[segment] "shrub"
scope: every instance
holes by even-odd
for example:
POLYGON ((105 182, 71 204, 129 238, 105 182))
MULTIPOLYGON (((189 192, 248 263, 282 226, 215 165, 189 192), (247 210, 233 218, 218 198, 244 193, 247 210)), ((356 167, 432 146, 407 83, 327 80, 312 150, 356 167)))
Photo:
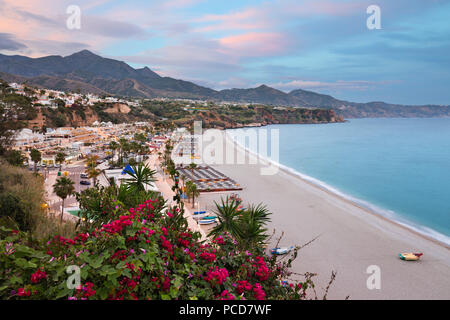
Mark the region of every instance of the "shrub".
POLYGON ((42 177, 36 175, 23 168, 12 166, 0 161, 2 168, 0 171, 0 226, 4 226, 26 232, 30 232, 30 236, 37 238, 44 238, 50 235, 57 233, 65 235, 73 235, 74 225, 69 223, 60 225, 56 222, 42 210, 41 205, 43 201, 44 190, 42 177))
POLYGON ((135 208, 131 208, 125 213, 117 213, 112 220, 98 228, 79 234, 72 239, 56 236, 46 242, 34 242, 31 246, 22 232, 0 229, 0 299, 204 299, 303 299, 310 282, 290 284, 280 282, 280 278, 286 274, 289 265, 285 263, 281 264, 259 252, 237 251, 235 240, 228 234, 219 235, 208 245, 199 241, 200 234, 187 229, 186 222, 179 209, 171 208, 166 212, 156 200, 149 200, 135 208), (77 289, 68 289, 66 269, 74 265, 80 268, 81 286, 77 289))
POLYGON ((42 184, 42 178, 34 175, 25 169, 9 165, 1 161, 2 170, 0 172, 0 217, 3 217, 3 221, 9 220, 14 222, 17 228, 23 231, 28 231, 32 229, 33 221, 38 215, 42 215, 42 211, 40 206, 42 202, 44 192, 42 184))

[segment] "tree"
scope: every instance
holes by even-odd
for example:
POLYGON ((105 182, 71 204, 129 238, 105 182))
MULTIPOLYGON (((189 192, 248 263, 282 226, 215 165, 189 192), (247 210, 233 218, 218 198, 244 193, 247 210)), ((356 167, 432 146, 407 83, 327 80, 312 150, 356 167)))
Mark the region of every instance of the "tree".
POLYGON ((75 190, 74 183, 71 179, 63 176, 59 178, 53 186, 53 190, 56 195, 60 198, 62 199, 61 214, 60 218, 61 224, 63 220, 64 204, 65 200, 69 195, 73 194, 75 190))
POLYGON ((66 158, 66 154, 62 152, 58 152, 56 155, 55 162, 60 164, 60 172, 62 169, 62 164, 65 160, 66 158))
POLYGON ((145 186, 151 184, 156 181, 155 177, 156 171, 149 168, 147 164, 140 164, 137 166, 131 166, 134 172, 127 172, 132 177, 125 180, 125 182, 129 189, 139 191, 145 191, 145 186))
POLYGON ((120 147, 120 145, 115 141, 111 141, 108 146, 111 151, 112 151, 113 155, 113 161, 116 153, 116 149, 117 151, 120 147))
POLYGON ((187 181, 185 185, 186 185, 185 190, 186 188, 186 193, 189 198, 192 198, 192 208, 196 207, 195 206, 195 198, 199 196, 200 192, 199 192, 195 183, 191 181, 187 181))
POLYGON ((119 163, 120 165, 123 164, 123 155, 125 154, 126 158, 130 149, 130 145, 127 139, 123 138, 122 137, 119 141, 120 149, 119 148, 120 152, 119 155, 120 155, 119 159, 119 163))
POLYGON ((8 150, 5 154, 5 158, 8 162, 10 164, 14 166, 18 166, 19 167, 23 166, 26 159, 20 150, 8 150))
POLYGON ((145 134, 141 133, 135 133, 134 138, 134 140, 138 142, 145 143, 147 140, 147 136, 146 138, 145 134))
POLYGON ((99 156, 97 155, 88 155, 86 159, 87 168, 96 168, 97 166, 97 162, 99 158, 99 156))
POLYGON ((31 97, 35 94, 35 90, 33 88, 26 86, 25 85, 23 90, 26 96, 31 97))
POLYGON ((191 171, 193 174, 193 172, 197 167, 198 166, 194 163, 190 163, 188 167, 191 171))
POLYGON ((86 171, 86 172, 88 175, 88 177, 93 179, 94 184, 95 186, 97 182, 97 178, 102 172, 102 171, 94 167, 88 167, 86 171))
POLYGON ((1 80, 0 81, 0 154, 4 154, 10 147, 13 142, 15 131, 25 127, 25 120, 30 120, 36 118, 37 112, 31 103, 31 99, 25 96, 17 94, 14 91, 8 84, 1 80))
POLYGON ((34 171, 36 174, 37 167, 37 163, 41 161, 42 157, 41 152, 39 150, 35 149, 31 149, 30 154, 31 159, 34 163, 34 171))
POLYGON ((139 142, 133 141, 130 144, 130 151, 136 153, 140 153, 141 149, 141 144, 137 143, 139 142))

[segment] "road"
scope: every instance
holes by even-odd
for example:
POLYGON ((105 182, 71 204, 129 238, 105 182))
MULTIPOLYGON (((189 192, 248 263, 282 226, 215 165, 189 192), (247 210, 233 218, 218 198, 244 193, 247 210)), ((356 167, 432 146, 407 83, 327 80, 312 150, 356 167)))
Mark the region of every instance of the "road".
MULTIPOLYGON (((53 191, 53 186, 58 178, 58 169, 49 169, 45 174, 41 168, 41 172, 46 175, 45 186, 47 200, 50 206, 50 209, 54 211, 60 212, 62 203, 62 201, 53 191)), ((81 185, 80 182, 82 180, 86 180, 80 178, 80 174, 85 172, 84 162, 78 162, 71 165, 63 166, 62 173, 69 172, 67 177, 74 181, 75 192, 80 192, 90 187, 91 186, 81 185)), ((72 206, 77 203, 75 196, 69 196, 64 203, 66 208, 72 206)))

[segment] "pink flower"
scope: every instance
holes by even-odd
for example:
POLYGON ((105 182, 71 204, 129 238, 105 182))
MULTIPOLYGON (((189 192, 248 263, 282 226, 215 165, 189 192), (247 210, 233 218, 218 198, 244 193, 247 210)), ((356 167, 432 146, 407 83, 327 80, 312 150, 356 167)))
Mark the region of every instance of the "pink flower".
POLYGON ((25 291, 25 289, 23 288, 19 288, 17 294, 19 296, 29 296, 31 295, 31 291, 29 290, 25 291))
POLYGON ((221 293, 220 298, 221 296, 220 300, 235 300, 235 297, 229 293, 227 292, 229 291, 225 290, 221 293))
POLYGON ((245 280, 241 280, 243 281, 238 281, 238 285, 236 291, 238 294, 242 294, 244 291, 248 291, 252 290, 252 285, 245 280))
POLYGON ((5 253, 6 255, 10 255, 14 253, 15 251, 15 249, 13 247, 13 243, 7 243, 5 247, 5 253))
POLYGON ((205 277, 203 278, 207 281, 214 285, 217 284, 222 285, 224 281, 228 278, 229 275, 227 269, 223 268, 220 268, 220 269, 216 266, 217 267, 213 270, 212 268, 207 272, 205 277))
POLYGON ((34 283, 39 283, 41 279, 45 279, 47 278, 47 274, 43 270, 43 268, 39 269, 37 269, 37 271, 33 274, 32 274, 31 278, 31 282, 34 283))
POLYGON ((205 260, 209 262, 212 262, 216 260, 216 258, 215 254, 210 253, 206 252, 202 252, 199 256, 199 257, 204 259, 205 260))
POLYGON ((261 286, 259 283, 256 283, 254 289, 253 288, 254 295, 257 300, 264 300, 266 296, 266 295, 261 286))

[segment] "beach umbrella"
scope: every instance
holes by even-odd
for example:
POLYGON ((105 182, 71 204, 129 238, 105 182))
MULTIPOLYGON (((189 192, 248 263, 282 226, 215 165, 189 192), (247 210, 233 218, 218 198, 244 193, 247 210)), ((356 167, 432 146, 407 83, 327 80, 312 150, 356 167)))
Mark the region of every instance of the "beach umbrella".
POLYGON ((135 173, 131 166, 128 164, 123 170, 121 173, 123 175, 128 173, 132 174, 136 174, 135 173))

